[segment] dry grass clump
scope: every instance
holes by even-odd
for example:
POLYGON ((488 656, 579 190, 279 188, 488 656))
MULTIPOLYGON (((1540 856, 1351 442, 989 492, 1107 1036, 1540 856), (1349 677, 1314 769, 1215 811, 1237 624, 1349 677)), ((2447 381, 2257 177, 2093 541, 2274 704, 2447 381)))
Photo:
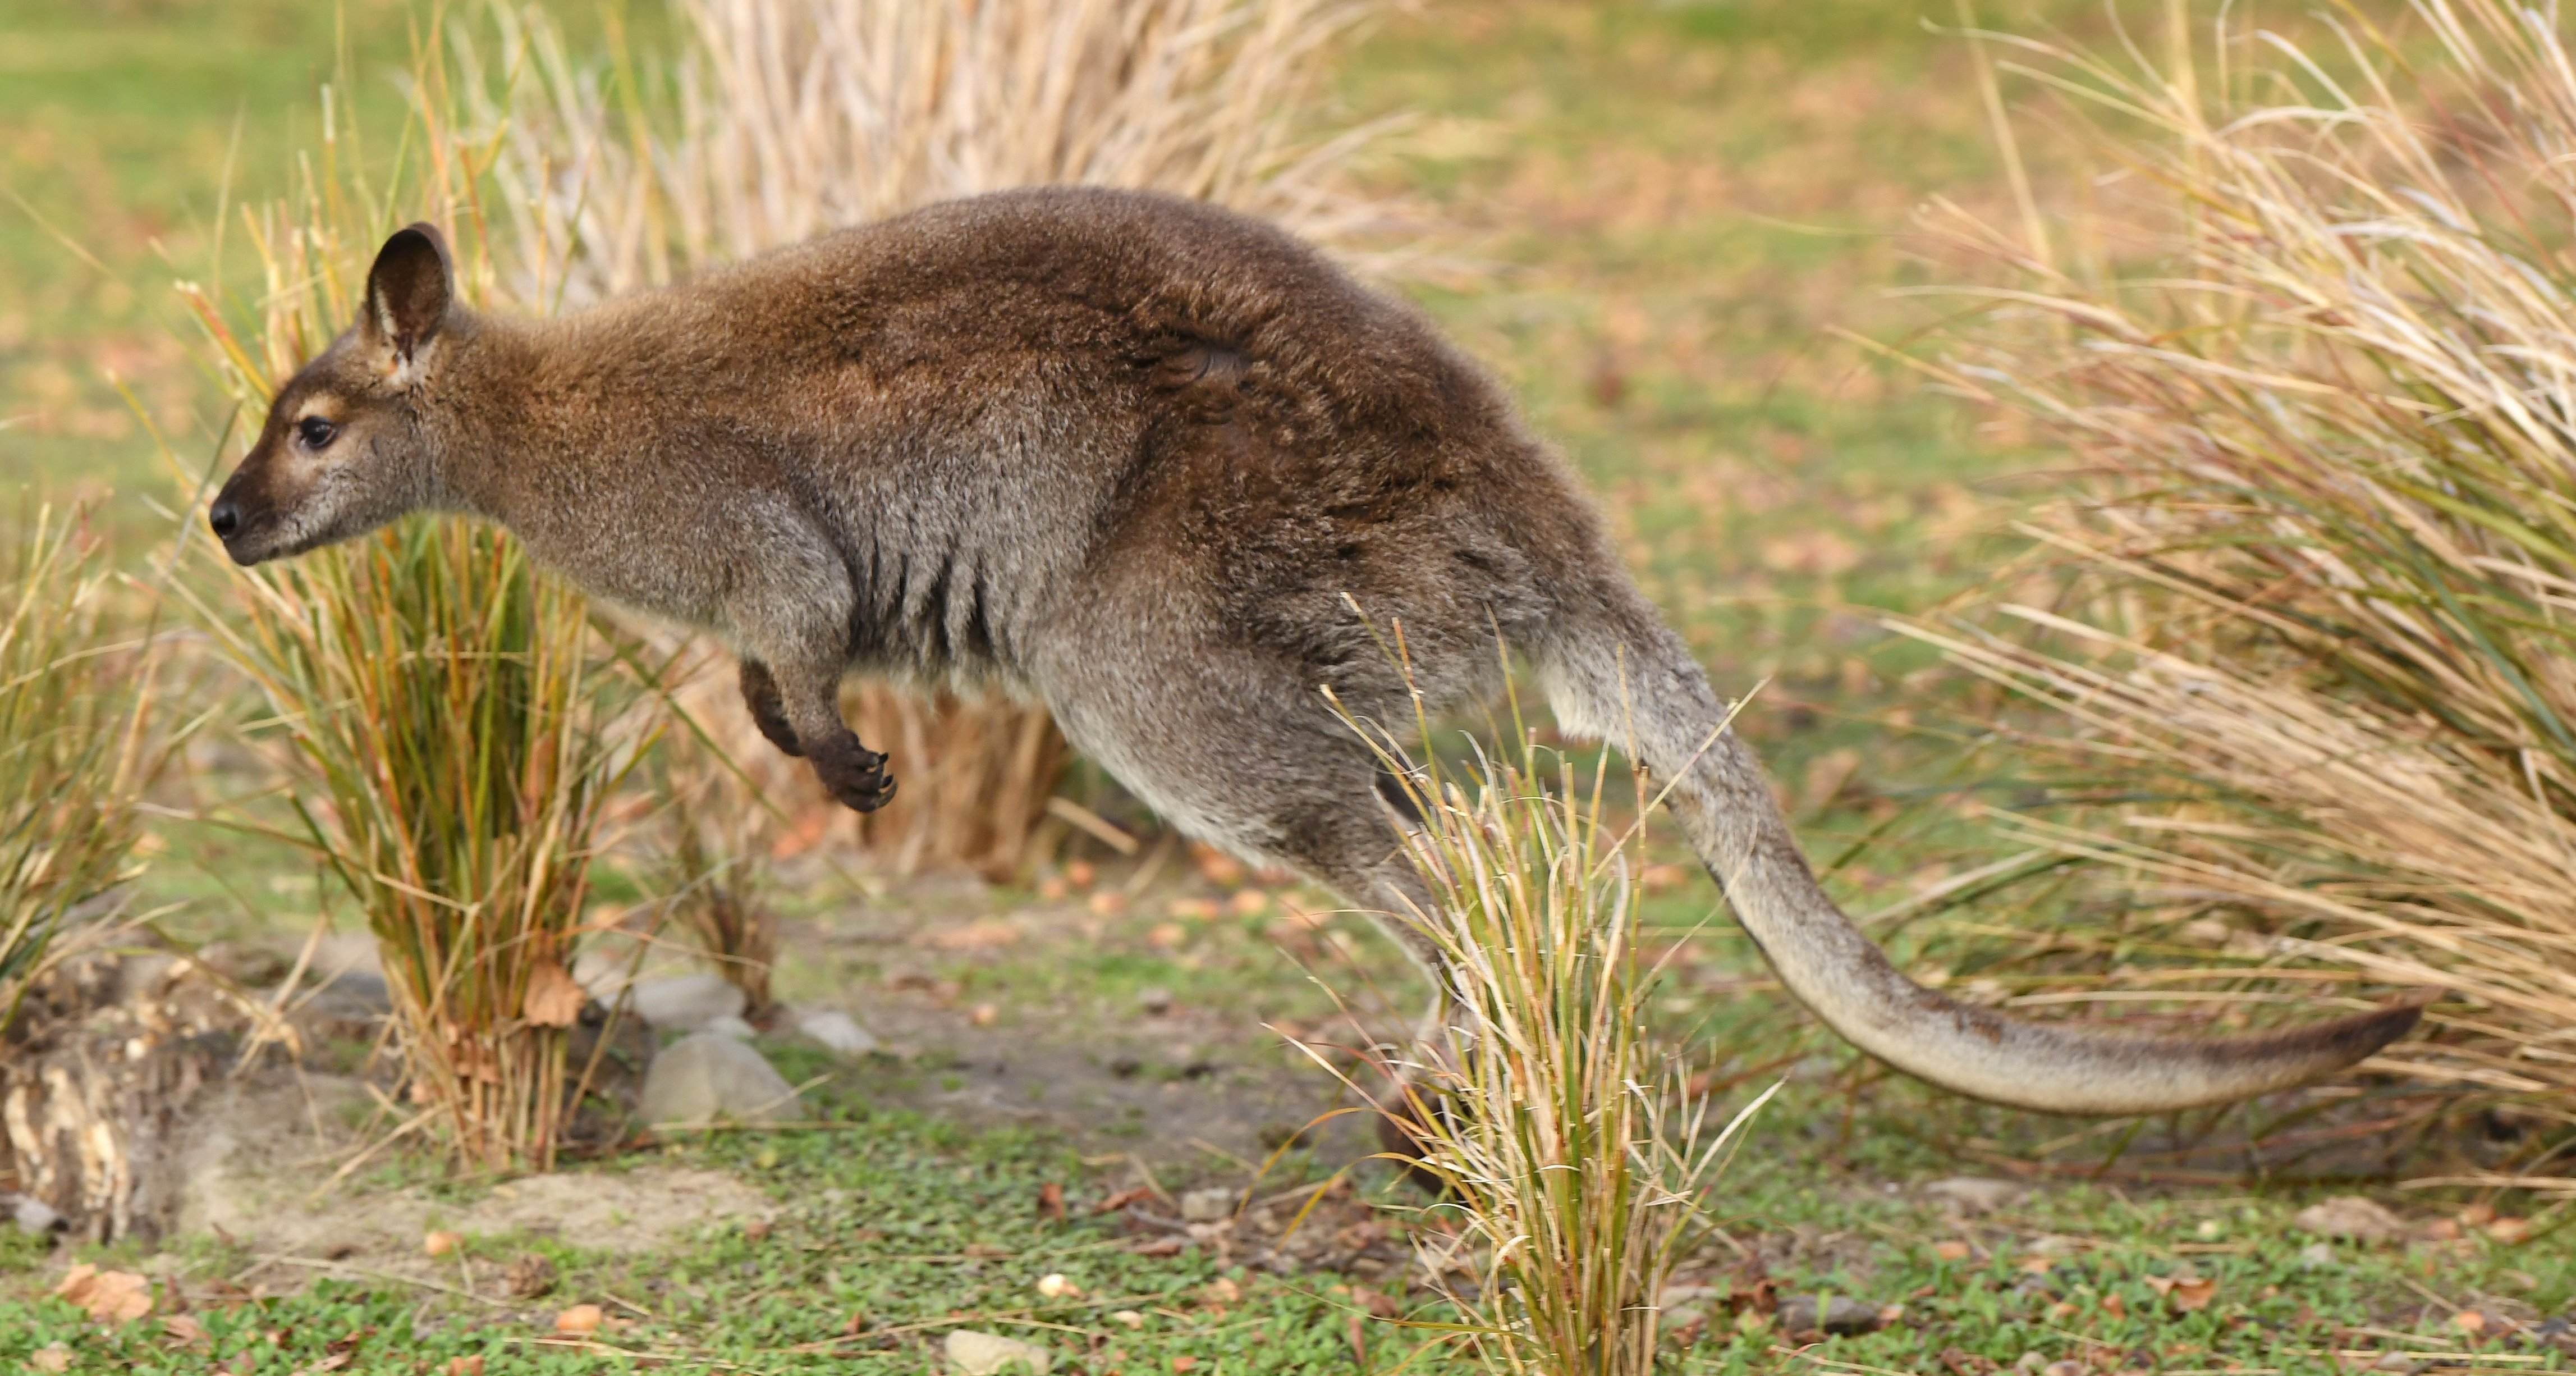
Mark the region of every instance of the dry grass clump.
POLYGON ((1650 1037, 1648 1001, 1659 966, 1641 949, 1633 881, 1639 830, 1607 822, 1601 808, 1606 773, 1595 773, 1587 801, 1569 762, 1550 770, 1534 746, 1516 764, 1483 760, 1463 781, 1408 767, 1390 751, 1424 823, 1408 837, 1406 855, 1432 896, 1430 910, 1403 914, 1440 947, 1455 1000, 1452 1019, 1388 1065, 1390 1090, 1352 1085, 1381 1112, 1414 1125, 1414 1163, 1446 1186, 1422 1232, 1423 1267, 1468 1316, 1461 1333, 1490 1369, 1550 1376, 1644 1376, 1656 1368, 1660 1299, 1701 1218, 1702 1202, 1767 1091, 1718 1126, 1709 1097, 1691 1092, 1680 1059, 1650 1037))
POLYGON ((109 605, 108 577, 76 516, 40 506, 13 522, 0 563, 0 1039, 9 1032, 30 984, 66 949, 63 941, 114 908, 139 836, 137 803, 152 762, 147 754, 151 698, 140 644, 121 642, 109 605))
POLYGON ((2313 997, 2368 981, 2447 986, 2457 997, 2429 1015, 2432 1034, 2365 1063, 2372 1070, 2558 1099, 2576 1089, 2576 501, 2576 158, 2576 68, 2554 17, 2486 0, 2417 0, 2388 31, 2347 9, 2312 55, 2275 36, 2222 31, 2217 67, 2104 59, 2029 43, 2020 69, 2083 112, 2124 175, 2072 229, 2090 271, 2052 259, 2035 221, 2019 233, 1943 224, 2016 278, 1939 369, 1954 387, 2015 414, 2082 458, 2093 481, 2030 529, 2069 575, 2054 605, 2003 604, 2004 627, 1925 634, 1970 668, 2055 710, 2058 724, 2025 737, 2063 776, 2115 801, 2070 824, 2020 823, 2024 840, 2097 863, 2095 877, 2133 903, 2133 936, 2222 948, 2150 982, 2265 982, 2313 997))
MULTIPOLYGON (((944 199, 1021 185, 1075 183, 1156 189, 1233 205, 1327 240, 1366 225, 1375 208, 1345 192, 1337 176, 1366 130, 1312 139, 1313 98, 1337 40, 1364 11, 1349 0, 822 0, 685 0, 683 51, 667 73, 630 59, 602 71, 569 57, 541 11, 499 11, 500 43, 472 69, 478 121, 494 133, 500 191, 494 205, 526 252, 507 268, 514 293, 528 300, 591 300, 944 199)), ((797 764, 764 747, 718 674, 683 692, 766 794, 796 801, 773 844, 794 851, 841 830, 897 871, 957 864, 1000 875, 1018 871, 1065 764, 1065 745, 1044 710, 975 688, 874 682, 852 687, 848 710, 863 739, 893 755, 902 787, 889 807, 863 817, 833 806, 797 764)))
MULTIPOLYGON (((183 591, 218 645, 265 699, 270 715, 247 734, 273 744, 301 833, 355 897, 376 940, 392 995, 411 1099, 422 1107, 404 1129, 435 1123, 459 1155, 487 1166, 546 1168, 562 1142, 579 1094, 565 1051, 583 996, 569 974, 609 797, 643 740, 635 656, 606 654, 577 593, 538 574, 508 534, 449 518, 418 518, 357 541, 245 570, 214 556, 183 591)), ((444 72, 430 54, 413 73, 421 98, 408 139, 413 180, 385 189, 363 181, 348 112, 325 87, 324 145, 307 158, 299 196, 243 215, 266 276, 265 293, 239 301, 210 286, 181 285, 204 328, 206 358, 244 415, 264 414, 271 391, 352 319, 370 260, 387 232, 414 217, 437 221, 459 249, 459 291, 476 304, 533 307, 492 290, 491 251, 473 211, 489 154, 443 121, 444 72)))

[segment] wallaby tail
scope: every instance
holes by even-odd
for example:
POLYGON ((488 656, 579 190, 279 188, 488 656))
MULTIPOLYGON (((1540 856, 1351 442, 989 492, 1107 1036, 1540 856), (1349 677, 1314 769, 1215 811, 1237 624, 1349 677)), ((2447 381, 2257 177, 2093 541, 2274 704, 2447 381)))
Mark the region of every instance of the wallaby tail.
POLYGON ((2159 1037, 2018 1021, 1920 987, 1898 971, 1825 894, 1799 851, 1758 763, 1723 723, 1726 711, 1684 645, 1631 590, 1610 607, 1597 615, 1561 618, 1547 644, 1535 646, 1550 701, 1566 729, 1621 744, 1647 768, 1745 928, 1793 995, 1843 1038, 1899 1070, 1956 1092, 1997 1103, 2059 1113, 2144 1114, 2233 1101, 2314 1081, 2351 1065, 2413 1028, 2421 1013, 2418 1001, 2279 1030, 2217 1039, 2159 1037))

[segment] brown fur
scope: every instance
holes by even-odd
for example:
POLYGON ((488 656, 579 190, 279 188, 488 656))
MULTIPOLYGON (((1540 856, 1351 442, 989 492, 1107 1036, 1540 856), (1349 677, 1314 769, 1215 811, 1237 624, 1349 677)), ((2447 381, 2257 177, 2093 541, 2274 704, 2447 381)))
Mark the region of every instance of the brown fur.
POLYGON ((547 322, 485 317, 447 301, 445 250, 424 226, 395 235, 378 260, 362 321, 281 390, 258 443, 217 500, 218 531, 245 564, 346 538, 417 508, 457 509, 505 523, 539 559, 599 596, 725 636, 741 652, 743 693, 763 731, 854 808, 875 807, 893 784, 837 714, 837 684, 851 668, 1009 683, 1045 701, 1072 740, 1170 821, 1245 856, 1290 864, 1364 904, 1419 899, 1362 745, 1318 689, 1366 719, 1410 720, 1408 687, 1371 632, 1401 623, 1413 681, 1438 708, 1491 690, 1499 673, 1494 634, 1531 655, 1569 727, 1617 737, 1675 787, 1675 810, 1791 990, 1874 1054, 1962 1091, 2043 1108, 2138 1112, 2257 1093, 2337 1069, 2406 1029, 2411 1008, 2236 1041, 2158 1042, 2009 1022, 1905 982, 1823 897, 1703 674, 1625 575, 1578 483, 1523 426, 1502 391, 1411 309, 1368 291, 1282 232, 1202 204, 1134 193, 1049 188, 981 197, 828 236, 689 283, 547 322), (318 450, 298 436, 308 416, 337 426, 318 450))

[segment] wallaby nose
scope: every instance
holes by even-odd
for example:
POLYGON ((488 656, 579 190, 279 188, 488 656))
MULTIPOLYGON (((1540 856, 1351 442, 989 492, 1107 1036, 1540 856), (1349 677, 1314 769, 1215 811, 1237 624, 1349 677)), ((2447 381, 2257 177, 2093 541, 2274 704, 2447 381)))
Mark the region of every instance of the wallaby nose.
POLYGON ((235 502, 227 498, 216 500, 209 513, 210 526, 217 538, 228 539, 238 530, 240 522, 239 510, 235 502))

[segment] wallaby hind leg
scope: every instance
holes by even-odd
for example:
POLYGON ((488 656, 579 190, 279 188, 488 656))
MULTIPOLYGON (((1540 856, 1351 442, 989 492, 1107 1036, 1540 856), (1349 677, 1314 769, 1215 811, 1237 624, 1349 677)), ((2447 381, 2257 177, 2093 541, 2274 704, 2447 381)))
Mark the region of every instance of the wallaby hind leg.
POLYGON ((765 738, 783 753, 791 757, 802 757, 804 752, 793 728, 787 719, 779 687, 767 668, 758 661, 746 657, 739 663, 739 683, 742 696, 755 724, 765 738))

